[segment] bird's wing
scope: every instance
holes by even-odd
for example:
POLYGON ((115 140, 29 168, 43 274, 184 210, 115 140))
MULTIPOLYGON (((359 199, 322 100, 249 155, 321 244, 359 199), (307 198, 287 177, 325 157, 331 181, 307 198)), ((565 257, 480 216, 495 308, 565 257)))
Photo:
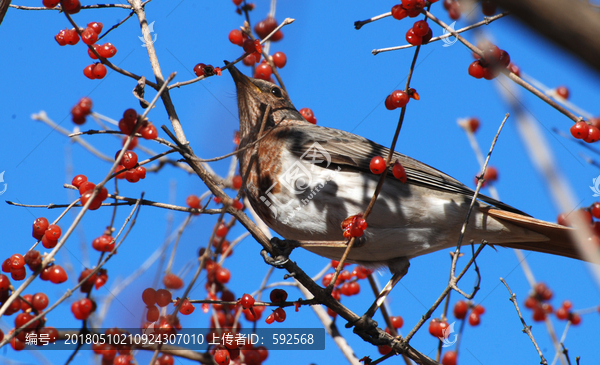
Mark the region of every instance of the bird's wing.
MULTIPOLYGON (((385 158, 389 154, 389 149, 367 139, 345 131, 312 125, 295 125, 290 130, 289 147, 293 153, 299 156, 305 155, 309 148, 314 148, 315 141, 329 154, 334 170, 338 166, 348 169, 353 169, 370 172, 369 163, 374 156, 381 156, 385 158)), ((445 192, 461 194, 470 197, 474 196, 474 191, 450 176, 434 168, 402 154, 395 152, 392 162, 396 160, 401 163, 406 172, 408 181, 410 183, 445 192)), ((515 213, 528 215, 508 205, 487 196, 479 194, 478 199, 497 207, 515 213)))

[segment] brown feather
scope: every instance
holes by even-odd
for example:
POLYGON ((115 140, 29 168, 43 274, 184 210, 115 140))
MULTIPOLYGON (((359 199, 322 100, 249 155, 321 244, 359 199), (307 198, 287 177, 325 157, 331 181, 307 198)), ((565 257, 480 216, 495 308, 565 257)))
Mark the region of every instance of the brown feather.
POLYGON ((508 221, 514 224, 544 235, 550 240, 543 242, 526 242, 504 243, 501 246, 511 248, 528 250, 579 259, 583 259, 579 254, 571 238, 572 228, 567 227, 551 223, 526 216, 502 210, 494 209, 490 209, 486 212, 491 216, 500 220, 508 221))

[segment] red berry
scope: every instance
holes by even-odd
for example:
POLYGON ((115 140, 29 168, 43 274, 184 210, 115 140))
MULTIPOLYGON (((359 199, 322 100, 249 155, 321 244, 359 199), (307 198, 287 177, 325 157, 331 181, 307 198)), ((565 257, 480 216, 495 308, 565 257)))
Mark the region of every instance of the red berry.
POLYGON ((422 37, 415 34, 413 28, 411 28, 407 31, 406 36, 406 41, 412 45, 417 46, 421 45, 423 41, 422 37))
POLYGON ((64 11, 69 14, 74 14, 79 12, 81 8, 81 5, 79 0, 61 0, 61 5, 64 11))
POLYGON ((83 71, 84 75, 88 78, 90 79, 94 79, 96 78, 93 73, 93 71, 95 64, 91 64, 91 65, 86 66, 83 71))
POLYGON ((473 117, 468 120, 467 124, 471 133, 475 133, 478 129, 480 125, 479 119, 474 117, 473 117))
POLYGON ((270 66, 270 65, 265 62, 264 62, 255 67, 255 71, 254 78, 256 78, 268 81, 270 80, 272 74, 272 70, 270 66))
POLYGON ((227 268, 219 267, 221 268, 217 269, 215 277, 216 281, 222 284, 225 284, 229 282, 231 276, 230 272, 227 268))
POLYGON ((282 52, 275 52, 277 53, 273 54, 272 58, 274 65, 278 68, 282 68, 286 65, 287 61, 287 59, 286 55, 282 52))
POLYGON ((163 280, 163 284, 164 284, 166 288, 176 290, 182 288, 184 285, 183 280, 176 275, 172 273, 169 273, 164 276, 163 280))
POLYGON ((476 312, 474 311, 470 313, 468 321, 471 326, 476 326, 480 324, 480 315, 476 312))
POLYGON ((219 349, 215 352, 214 356, 214 360, 217 364, 222 365, 229 365, 230 363, 230 358, 229 351, 226 349, 219 349))
POLYGON ((20 254, 13 254, 10 258, 10 265, 12 270, 20 269, 24 268, 25 264, 25 260, 23 256, 20 254))
POLYGON ((243 59, 242 60, 243 64, 247 66, 251 66, 255 64, 257 62, 256 59, 255 55, 251 53, 243 59))
POLYGON ((531 296, 530 296, 526 299, 525 303, 525 307, 531 309, 533 309, 537 307, 538 305, 538 301, 535 297, 531 296))
POLYGON ((60 30, 58 34, 54 37, 57 43, 61 46, 65 46, 67 43, 65 39, 65 36, 67 31, 65 28, 64 30, 60 30))
POLYGON ((600 129, 594 126, 589 126, 589 132, 587 136, 587 137, 584 138, 584 141, 588 143, 593 143, 599 140, 600 138, 600 129))
POLYGON ((498 177, 498 172, 496 168, 492 166, 488 166, 486 169, 486 173, 485 171, 483 178, 487 181, 485 182, 492 182, 497 181, 498 177))
POLYGON ((109 42, 102 45, 101 45, 97 48, 96 49, 100 56, 104 58, 110 58, 114 56, 117 52, 117 51, 116 47, 111 43, 109 42))
POLYGON ((138 162, 138 158, 136 153, 132 151, 126 151, 123 156, 121 160, 121 164, 127 169, 130 169, 136 166, 138 162))
POLYGON ((407 12, 406 11, 402 6, 403 5, 398 4, 398 5, 393 6, 391 10, 392 16, 394 18, 398 20, 401 20, 407 16, 407 12))
POLYGON ((206 66, 206 64, 202 63, 198 63, 193 69, 194 72, 197 77, 200 77, 205 75, 204 69, 206 66))
POLYGON ((7 275, 1 274, 0 275, 0 293, 3 292, 7 291, 10 286, 10 280, 7 275))
POLYGON ((156 304, 161 307, 165 307, 166 306, 172 301, 172 297, 171 293, 167 290, 163 289, 160 289, 156 291, 156 304))
POLYGON ((74 45, 78 43, 80 39, 79 35, 75 29, 71 29, 69 30, 65 30, 64 37, 64 41, 68 44, 70 45, 74 45))
POLYGON ((317 120, 314 115, 313 111, 309 108, 303 108, 299 110, 300 114, 309 122, 313 124, 317 124, 317 120))
POLYGON ((477 79, 479 79, 483 78, 484 74, 484 69, 479 61, 475 61, 470 64, 468 71, 469 75, 477 79))
POLYGON ((568 318, 569 314, 569 312, 567 308, 561 307, 556 312, 556 317, 561 320, 565 320, 568 318))
POLYGON ((370 164, 370 169, 372 173, 376 174, 380 174, 384 172, 386 168, 386 161, 380 156, 376 156, 371 159, 370 164))
POLYGON ((195 208, 199 209, 200 207, 200 199, 195 195, 189 195, 186 200, 186 204, 191 208, 195 208))
POLYGON ((252 39, 247 39, 243 44, 243 48, 246 53, 252 53, 256 52, 256 48, 255 43, 252 39))
POLYGON ((441 362, 442 364, 443 365, 456 365, 457 363, 457 355, 456 351, 447 351, 444 355, 441 362))
POLYGON ((418 36, 422 37, 426 35, 429 31, 430 27, 429 29, 428 23, 424 20, 422 20, 414 23, 413 28, 412 28, 415 35, 418 36))
POLYGON ((270 294, 270 301, 274 303, 278 303, 283 302, 287 299, 288 295, 286 291, 282 289, 273 289, 270 294))
POLYGON ((581 322, 581 316, 579 314, 575 313, 571 313, 570 318, 571 323, 574 325, 579 325, 581 322))
POLYGON ((84 97, 80 99, 77 105, 80 109, 85 115, 90 114, 93 103, 92 105, 92 100, 88 97, 84 97))
POLYGON ((397 108, 401 108, 407 105, 408 101, 409 101, 409 97, 404 91, 396 90, 390 94, 390 100, 392 104, 393 105, 397 108))
POLYGON ((478 304, 473 307, 473 312, 474 312, 480 315, 485 313, 485 309, 482 305, 478 304))
POLYGON ((59 284, 64 282, 67 281, 68 277, 65 271, 61 266, 57 265, 53 265, 49 270, 48 274, 48 278, 51 282, 55 284, 59 284))
POLYGON ((139 179, 145 179, 146 173, 146 168, 142 166, 137 166, 134 171, 137 175, 139 179))
POLYGON ((392 172, 394 177, 401 181, 401 182, 406 183, 407 179, 407 176, 404 168, 399 162, 395 162, 393 166, 392 172))
POLYGON ((105 77, 107 73, 106 67, 102 64, 100 63, 96 63, 93 67, 92 71, 92 75, 97 79, 101 79, 105 77))
POLYGON ((158 137, 158 133, 156 128, 152 123, 148 123, 148 125, 141 129, 140 132, 143 138, 147 140, 152 140, 157 138, 158 137))
POLYGON ((142 299, 144 303, 148 306, 153 306, 156 302, 156 291, 152 288, 147 288, 143 291, 142 295, 142 299))
POLYGON ((239 6, 242 2, 244 0, 232 0, 234 4, 234 5, 239 6))
POLYGON ((573 137, 577 139, 583 139, 587 138, 590 130, 590 125, 583 121, 579 121, 575 123, 575 124, 571 126, 570 131, 573 137))
POLYGON ((535 308, 533 314, 533 320, 537 322, 543 321, 546 319, 547 315, 545 310, 540 306, 539 306, 535 308))
POLYGON ((87 24, 87 28, 92 29, 95 33, 99 35, 101 32, 103 28, 103 23, 99 22, 91 22, 87 24))
POLYGON ((242 297, 240 302, 243 308, 246 309, 250 308, 254 305, 255 301, 255 299, 249 294, 244 294, 242 297))
POLYGON ((59 239, 61 235, 61 230, 59 226, 53 224, 48 226, 48 228, 45 232, 45 236, 46 236, 48 240, 55 241, 59 239))
POLYGON ((43 237, 45 232, 48 228, 49 227, 49 223, 47 219, 43 217, 41 217, 34 220, 33 227, 33 234, 32 232, 33 237, 39 240, 39 239, 43 237))
POLYGON ((93 44, 97 41, 98 37, 98 35, 94 30, 90 28, 85 28, 81 35, 82 42, 86 44, 86 45, 90 45, 93 44))
POLYGON ((59 4, 60 0, 43 0, 42 2, 45 7, 50 9, 54 8, 59 4))
POLYGON ((286 317, 286 313, 284 309, 282 308, 277 308, 273 313, 275 320, 276 321, 281 323, 281 322, 285 321, 286 317))
POLYGON ((244 41, 244 38, 241 31, 237 29, 233 29, 235 30, 231 30, 228 37, 230 42, 233 44, 240 46, 242 46, 244 41))
POLYGON ((556 94, 561 97, 565 99, 568 99, 569 97, 569 89, 565 86, 560 86, 556 88, 556 94))
POLYGON ((215 234, 219 237, 224 237, 227 235, 229 228, 224 223, 220 223, 220 224, 217 229, 215 234))
POLYGON ((187 299, 184 299, 179 311, 180 313, 184 315, 188 315, 194 312, 195 308, 193 304, 186 298, 187 299))
POLYGON ((385 100, 384 104, 387 110, 392 110, 396 109, 396 107, 392 101, 391 96, 392 95, 388 95, 385 100))
MULTIPOLYGON (((99 58, 94 54, 90 48, 88 48, 88 54, 90 58, 95 60, 99 58)), ((94 50, 96 50, 97 53, 100 46, 96 44, 92 44, 94 45, 91 45, 94 50)))
POLYGON ((49 300, 46 294, 42 293, 36 293, 32 298, 32 304, 35 309, 39 311, 41 311, 45 309, 48 305, 49 304, 49 300))
POLYGON ((596 202, 592 204, 590 211, 594 218, 600 219, 600 202, 596 202))
POLYGON ((453 311, 455 318, 460 319, 464 319, 468 310, 468 304, 464 301, 460 301, 456 302, 453 311))
POLYGON ((258 36, 262 39, 269 35, 272 31, 274 31, 277 26, 277 21, 272 17, 267 17, 267 18, 259 22, 255 25, 254 30, 258 36))
POLYGON ((232 185, 233 189, 238 190, 242 187, 242 185, 243 181, 241 176, 237 175, 235 175, 232 179, 232 185))
POLYGON ((390 318, 392 326, 396 329, 398 329, 402 327, 404 322, 402 317, 400 316, 392 316, 390 318))
POLYGON ((11 278, 16 281, 18 281, 23 280, 26 276, 26 270, 23 266, 23 268, 17 269, 12 269, 11 272, 11 278))

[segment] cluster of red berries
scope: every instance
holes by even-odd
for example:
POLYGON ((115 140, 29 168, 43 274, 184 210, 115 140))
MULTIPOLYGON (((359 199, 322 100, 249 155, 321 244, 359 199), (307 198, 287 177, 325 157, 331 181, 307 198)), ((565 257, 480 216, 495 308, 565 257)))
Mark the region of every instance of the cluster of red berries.
POLYGON ((557 318, 561 320, 568 320, 574 325, 579 325, 581 322, 581 316, 577 313, 571 311, 572 307, 572 303, 568 300, 564 300, 566 301, 563 301, 562 305, 555 313, 557 318))
POLYGON ((532 294, 526 299, 525 303, 525 307, 533 310, 533 320, 537 322, 546 320, 547 315, 553 313, 553 307, 547 302, 553 297, 553 293, 551 289, 544 283, 541 282, 536 285, 532 294))
POLYGON ((406 38, 407 42, 414 46, 418 46, 423 44, 427 44, 431 39, 433 35, 432 31, 425 20, 421 20, 414 23, 413 27, 409 28, 406 34, 406 38))
MULTIPOLYGON (((118 125, 119 129, 123 134, 130 135, 133 133, 137 122, 138 116, 137 112, 131 108, 124 111, 122 120, 120 118, 118 125)), ((140 133, 143 138, 147 140, 152 140, 158 138, 158 133, 156 127, 150 122, 146 120, 143 120, 139 129, 137 132, 140 133)), ((131 149, 134 148, 130 145, 131 146, 127 149, 131 149)))
MULTIPOLYGON (((483 52, 484 56, 482 59, 474 53, 474 57, 478 59, 470 64, 468 70, 469 75, 477 79, 483 78, 487 80, 491 80, 497 77, 501 71, 502 68, 507 68, 511 65, 509 54, 504 50, 499 49, 498 47, 488 42, 482 45, 478 45, 483 52)), ((512 69, 510 69, 511 73, 512 69)))
POLYGON ((92 247, 96 250, 100 252, 110 252, 114 249, 115 245, 115 241, 113 237, 109 234, 104 234, 96 238, 92 241, 92 247))
MULTIPOLYGON (((401 328, 403 326, 404 322, 402 317, 400 316, 390 316, 390 321, 393 327, 397 330, 401 328)), ((385 345, 378 345, 378 350, 381 355, 386 355, 392 351, 392 347, 385 345)), ((390 329, 386 327, 385 332, 390 333, 391 333, 390 329)))
MULTIPOLYGON (((72 185, 76 187, 80 193, 82 206, 86 204, 92 196, 97 185, 89 181, 85 175, 80 174, 74 177, 72 181, 72 185)), ((104 187, 102 187, 94 199, 93 199, 88 208, 90 210, 95 210, 99 209, 103 201, 107 199, 108 195, 108 190, 104 187)))
MULTIPOLYGON (((425 8, 426 4, 426 0, 402 0, 400 4, 394 5, 391 9, 391 13, 394 18, 398 20, 404 19, 406 16, 414 18, 421 14, 421 10, 425 8)), ((431 1, 429 2, 432 3, 437 2, 437 0, 431 1)))
MULTIPOLYGON (((334 285, 334 288, 332 292, 332 297, 339 301, 342 295, 349 296, 359 294, 360 290, 360 285, 358 281, 366 278, 372 271, 361 266, 357 266, 351 271, 345 269, 341 271, 334 285)), ((329 286, 333 277, 334 273, 327 273, 322 279, 322 285, 325 287, 329 286)), ((337 313, 328 308, 327 313, 333 318, 337 317, 337 313)), ((337 260, 331 260, 332 269, 336 269, 339 264, 337 260)), ((350 266, 346 262, 343 267, 350 266)))
POLYGON ((66 29, 60 30, 58 34, 54 37, 57 43, 61 46, 70 45, 74 45, 78 43, 80 39, 80 37, 75 28, 71 28, 73 29, 66 29))
POLYGON ((347 218, 341 223, 341 227, 343 231, 343 236, 348 239, 355 237, 360 237, 363 235, 363 231, 367 228, 367 223, 363 216, 361 212, 359 214, 351 216, 347 218))
POLYGON ((570 129, 572 136, 577 139, 580 139, 588 143, 592 143, 597 142, 600 138, 600 129, 595 125, 589 124, 585 121, 582 120, 575 123, 570 129))
POLYGON ((219 77, 220 76, 222 71, 219 67, 214 67, 211 65, 207 65, 203 63, 198 63, 198 64, 194 66, 193 70, 195 75, 198 77, 207 76, 212 76, 216 73, 219 77))
POLYGON ((81 9, 81 5, 79 0, 42 0, 44 7, 51 9, 56 7, 60 3, 63 11, 68 14, 73 14, 78 13, 81 9))
POLYGON ((159 318, 159 310, 157 306, 161 307, 165 307, 172 302, 172 293, 165 289, 160 289, 156 290, 152 288, 146 288, 142 294, 142 299, 147 307, 147 311, 146 318, 148 322, 156 322, 159 318))
POLYGON ((92 312, 96 310, 96 305, 90 298, 84 298, 77 301, 73 302, 71 306, 71 310, 75 318, 79 320, 86 320, 92 312))
MULTIPOLYGON (((53 343, 58 339, 59 334, 55 327, 45 326, 46 321, 44 317, 41 318, 24 327, 30 321, 48 306, 49 300, 46 294, 42 293, 37 293, 33 295, 29 294, 23 295, 23 299, 17 297, 6 310, 5 315, 11 315, 21 310, 23 311, 17 315, 14 322, 16 327, 9 332, 10 335, 18 328, 23 328, 11 341, 11 346, 15 351, 22 351, 25 347, 27 334, 36 333, 38 338, 43 338, 47 339, 49 343, 53 343)), ((8 297, 8 289, 3 289, 2 284, 2 277, 7 278, 0 273, 0 292, 3 303, 8 297)), ((3 339, 4 335, 0 329, 0 341, 3 339)))
POLYGON ((108 280, 107 270, 102 268, 92 275, 85 281, 86 277, 92 273, 93 269, 84 269, 78 278, 78 282, 83 282, 79 290, 83 293, 91 293, 93 287, 97 290, 104 285, 108 280))
MULTIPOLYGON (((386 168, 386 161, 380 156, 376 156, 371 159, 369 167, 372 173, 376 174, 380 174, 384 172, 386 168)), ((404 168, 400 163, 401 162, 396 161, 393 165, 392 169, 392 173, 394 177, 404 183, 406 183, 407 179, 406 172, 404 168)))
POLYGON ((40 240, 41 238, 44 247, 48 249, 54 248, 58 242, 62 232, 59 226, 54 224, 49 224, 48 220, 44 217, 41 217, 34 220, 33 227, 32 235, 35 239, 40 240))
POLYGON ((461 11, 460 4, 458 0, 444 0, 443 5, 444 9, 448 11, 448 16, 449 14, 450 19, 455 20, 455 21, 459 19, 461 15, 461 11))
POLYGON ((461 300, 456 303, 453 309, 453 313, 456 319, 465 319, 470 308, 471 312, 469 315, 468 321, 471 326, 475 326, 479 325, 480 321, 480 316, 485 312, 485 308, 480 304, 472 306, 468 303, 461 300))
MULTIPOLYGON (((138 158, 136 153, 132 151, 126 151, 123 155, 120 161, 120 165, 115 170, 117 180, 118 179, 125 179, 131 183, 136 183, 141 179, 145 179, 146 173, 146 169, 138 164, 138 158)), ((118 150, 115 155, 115 159, 118 157, 122 150, 118 150)))
POLYGON ((91 113, 92 103, 91 99, 87 97, 82 97, 79 101, 72 109, 71 112, 72 116, 72 120, 75 124, 80 125, 84 124, 86 120, 86 116, 91 113))
MULTIPOLYGON (((271 66, 264 59, 260 64, 256 66, 254 76, 254 78, 262 79, 267 81, 274 82, 271 76, 273 72, 271 66)), ((274 65, 278 68, 282 68, 286 65, 287 61, 286 55, 282 52, 276 52, 271 58, 274 65)), ((252 55, 252 54, 243 59, 245 60, 252 55)), ((248 59, 248 62, 252 62, 252 59, 248 59)))
MULTIPOLYGON (((286 317, 286 313, 283 307, 279 307, 273 311, 265 320, 266 324, 271 324, 276 321, 280 323, 285 321, 286 317)), ((270 294, 270 301, 274 304, 280 303, 282 306, 287 299, 288 294, 285 290, 281 289, 273 289, 270 294)))
POLYGON ((406 106, 410 99, 407 93, 400 90, 396 90, 386 97, 385 102, 385 106, 387 110, 392 110, 406 106))
MULTIPOLYGON (((497 181, 498 179, 498 172, 496 168, 492 166, 488 166, 486 169, 485 173, 483 175, 483 179, 482 188, 486 186, 489 183, 493 183, 497 181)), ((477 174, 474 179, 475 185, 477 185, 479 181, 478 176, 477 174)))

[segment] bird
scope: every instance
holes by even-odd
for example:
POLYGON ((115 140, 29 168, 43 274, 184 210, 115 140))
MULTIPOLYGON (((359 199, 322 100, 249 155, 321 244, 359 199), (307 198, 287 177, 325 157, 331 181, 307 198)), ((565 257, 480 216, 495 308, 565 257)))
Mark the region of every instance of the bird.
MULTIPOLYGON (((245 193, 256 214, 274 231, 285 239, 299 241, 302 247, 318 255, 338 261, 346 249, 341 224, 346 218, 362 214, 370 202, 380 177, 370 172, 369 163, 374 156, 388 157, 388 148, 355 134, 310 123, 295 108, 286 91, 272 82, 245 76, 231 64, 229 70, 236 86, 240 128, 240 139, 238 156, 240 173, 245 180, 245 193)), ((367 227, 348 253, 347 260, 370 268, 388 267, 392 272, 401 271, 397 262, 405 263, 412 258, 456 246, 474 191, 445 173, 395 151, 391 161, 400 163, 405 168, 407 179, 405 183, 389 175, 367 220, 367 227)), ((484 195, 479 195, 470 217, 463 242, 487 242, 492 245, 535 251, 573 258, 581 258, 570 238, 571 228, 533 218, 513 207, 484 195)))

